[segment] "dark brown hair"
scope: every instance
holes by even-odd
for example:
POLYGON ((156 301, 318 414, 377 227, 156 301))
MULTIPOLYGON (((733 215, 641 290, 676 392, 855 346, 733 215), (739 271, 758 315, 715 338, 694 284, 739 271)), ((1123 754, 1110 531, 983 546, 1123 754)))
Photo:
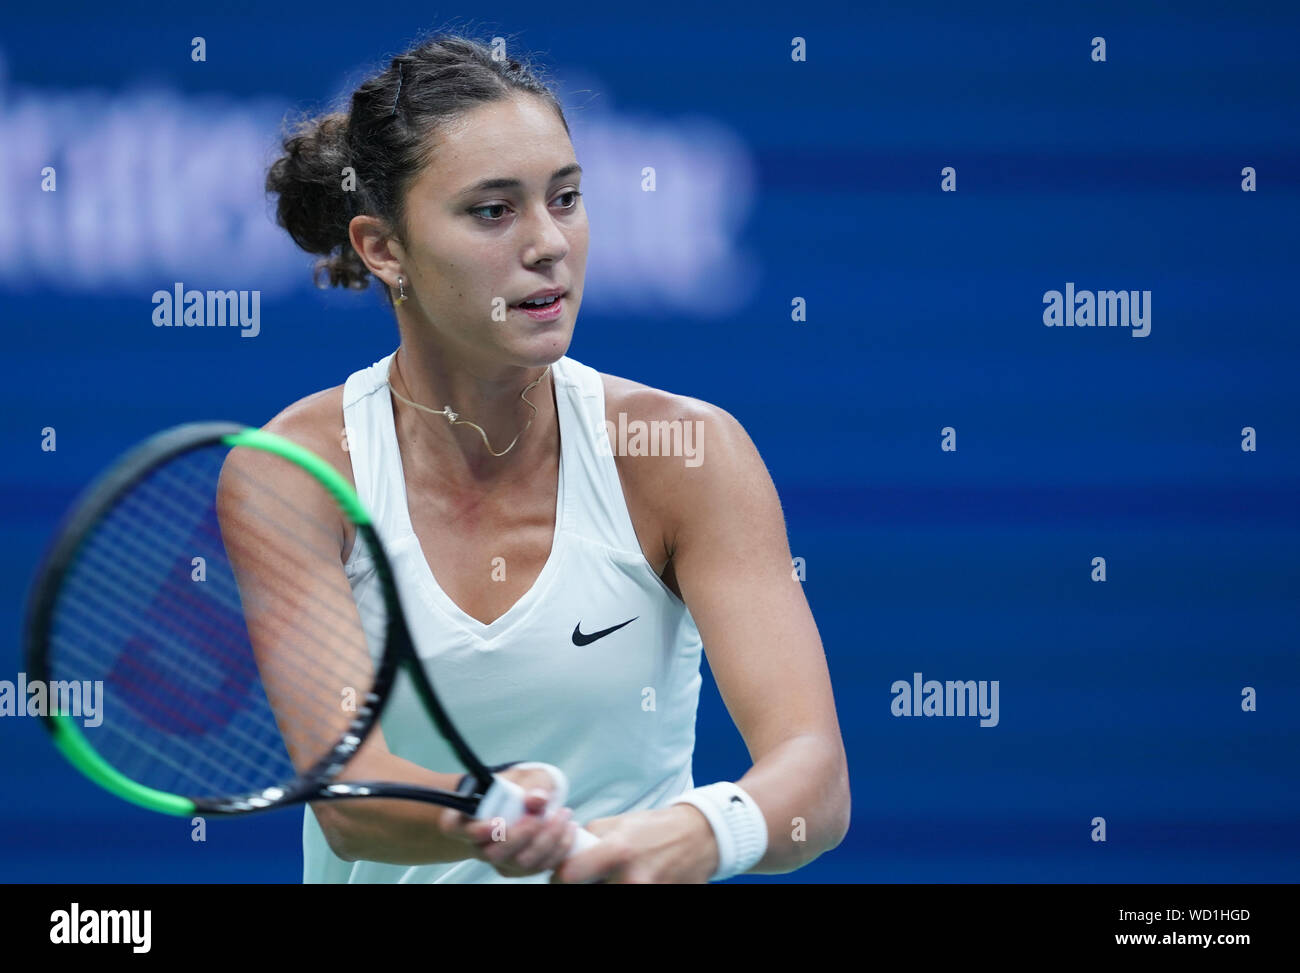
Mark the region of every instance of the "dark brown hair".
POLYGON ((385 221, 398 241, 406 244, 405 207, 407 189, 430 159, 435 131, 473 108, 524 92, 541 98, 552 106, 568 131, 561 103, 533 65, 513 59, 495 59, 492 47, 462 34, 442 32, 393 58, 387 69, 363 82, 350 97, 349 111, 334 111, 300 120, 282 137, 283 155, 268 168, 266 192, 278 195, 276 220, 304 251, 325 256, 316 262, 312 279, 322 288, 321 271, 328 272, 328 286, 367 289, 371 273, 349 242, 348 225, 355 215, 372 215, 385 221), (355 190, 344 189, 346 166, 355 171, 355 190))

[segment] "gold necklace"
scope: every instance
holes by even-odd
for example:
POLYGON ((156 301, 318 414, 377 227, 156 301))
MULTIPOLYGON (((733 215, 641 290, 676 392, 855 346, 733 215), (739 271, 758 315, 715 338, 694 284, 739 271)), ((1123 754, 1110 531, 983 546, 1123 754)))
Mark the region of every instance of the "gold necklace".
MULTIPOLYGON (((531 383, 520 393, 520 397, 532 410, 532 414, 510 445, 500 452, 493 450, 483 429, 471 421, 463 419, 449 405, 440 410, 436 410, 412 401, 401 395, 392 384, 390 379, 385 380, 393 395, 406 404, 429 413, 443 416, 453 424, 469 424, 479 432, 488 451, 495 456, 503 456, 511 450, 526 430, 530 427, 538 412, 537 406, 526 398, 526 393, 539 384, 552 369, 550 364, 539 378, 531 383)), ((395 354, 388 369, 390 374, 396 359, 395 354)))

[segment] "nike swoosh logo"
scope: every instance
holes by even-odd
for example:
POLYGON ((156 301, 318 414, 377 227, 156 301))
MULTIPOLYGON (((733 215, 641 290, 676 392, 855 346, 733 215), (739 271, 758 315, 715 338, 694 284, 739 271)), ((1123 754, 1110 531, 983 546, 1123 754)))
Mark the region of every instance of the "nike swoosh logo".
POLYGON ((603 637, 612 633, 636 620, 637 616, 622 623, 600 631, 589 634, 582 634, 580 630, 581 621, 576 625, 572 635, 572 641, 574 645, 581 646, 587 645, 603 637))

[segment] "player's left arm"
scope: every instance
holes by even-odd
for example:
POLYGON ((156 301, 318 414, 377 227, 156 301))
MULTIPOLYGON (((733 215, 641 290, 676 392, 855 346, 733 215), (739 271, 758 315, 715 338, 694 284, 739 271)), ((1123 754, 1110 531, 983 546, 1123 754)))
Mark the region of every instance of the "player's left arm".
MULTIPOLYGON (((840 844, 849 827, 850 797, 847 764, 823 647, 800 581, 795 579, 783 515, 774 484, 753 442, 738 421, 726 411, 701 401, 674 397, 680 417, 683 406, 698 435, 698 465, 687 465, 683 457, 640 457, 632 462, 661 464, 650 477, 656 488, 678 587, 698 627, 721 696, 748 749, 753 766, 737 782, 763 811, 768 831, 767 851, 751 872, 780 873, 794 870, 840 844)), ((587 826, 606 841, 563 865, 558 881, 703 881, 717 866, 717 849, 706 817, 692 805, 679 805, 592 821, 587 826)))

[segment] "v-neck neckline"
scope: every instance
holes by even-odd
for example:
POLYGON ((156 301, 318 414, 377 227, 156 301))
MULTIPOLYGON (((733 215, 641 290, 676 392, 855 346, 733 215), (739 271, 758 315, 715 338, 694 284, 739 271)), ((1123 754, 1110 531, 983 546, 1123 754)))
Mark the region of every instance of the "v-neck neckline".
MULTIPOLYGON (((547 559, 537 577, 527 591, 502 614, 490 623, 485 623, 466 612, 447 594, 437 580, 412 525, 403 462, 397 436, 392 394, 386 382, 380 389, 388 406, 381 409, 387 448, 395 458, 395 481, 391 494, 402 535, 395 545, 411 545, 413 555, 419 563, 418 580, 424 589, 453 622, 483 641, 491 641, 510 628, 530 610, 557 570, 565 536, 566 454, 571 437, 566 431, 567 398, 561 392, 557 374, 558 361, 551 367, 551 379, 560 443, 552 543, 547 559)), ((391 355, 384 367, 385 379, 392 360, 391 355)))

